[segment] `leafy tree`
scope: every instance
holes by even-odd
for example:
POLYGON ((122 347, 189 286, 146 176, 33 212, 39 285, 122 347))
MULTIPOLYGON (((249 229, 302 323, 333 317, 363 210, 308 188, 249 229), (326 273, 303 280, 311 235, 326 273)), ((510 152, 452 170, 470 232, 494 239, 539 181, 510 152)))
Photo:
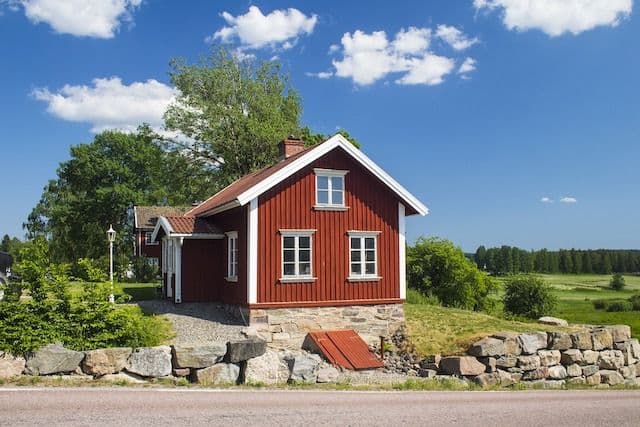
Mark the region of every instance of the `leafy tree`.
POLYGON ((115 247, 119 254, 129 253, 131 245, 128 215, 131 207, 136 204, 167 205, 188 205, 211 194, 213 186, 211 177, 201 168, 175 152, 169 153, 163 150, 156 135, 145 125, 135 133, 125 133, 114 131, 106 131, 96 135, 92 143, 71 146, 71 159, 59 165, 56 179, 49 182, 45 188, 40 200, 29 216, 26 225, 30 237, 46 236, 51 243, 55 261, 73 262, 81 258, 98 258, 106 253, 106 230, 111 223, 118 232, 118 240, 115 247))
POLYGON ((19 252, 23 244, 21 240, 15 237, 10 237, 9 235, 5 234, 0 242, 0 251, 5 252, 10 254, 15 261, 19 260, 18 259, 19 252))
POLYGON ((496 281, 479 270, 474 262, 465 257, 464 252, 449 241, 433 237, 427 239, 422 237, 417 240, 416 245, 408 247, 407 254, 407 265, 409 286, 420 291, 425 294, 437 297, 441 302, 445 306, 474 310, 489 310, 492 306, 491 294, 497 289, 496 281))
POLYGON ((515 275, 506 279, 505 284, 505 293, 503 298, 504 310, 511 314, 533 318, 537 318, 551 313, 557 304, 557 300, 553 295, 550 289, 541 278, 531 275, 515 275))
POLYGON ((618 291, 622 290, 625 286, 626 285, 624 277, 621 273, 615 273, 612 277, 609 284, 612 289, 618 291))
POLYGON ((474 260, 479 268, 483 270, 487 268, 487 251, 485 247, 485 246, 480 245, 477 249, 474 256, 474 260))

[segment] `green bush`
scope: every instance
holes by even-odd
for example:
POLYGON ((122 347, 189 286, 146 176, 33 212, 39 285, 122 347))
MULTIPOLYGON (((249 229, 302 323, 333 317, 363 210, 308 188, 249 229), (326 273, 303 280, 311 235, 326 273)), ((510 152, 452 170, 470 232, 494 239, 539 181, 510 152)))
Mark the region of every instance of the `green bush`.
POLYGON ((474 262, 465 257, 464 252, 450 241, 437 238, 427 238, 420 237, 412 248, 410 245, 407 249, 407 262, 408 282, 410 287, 417 290, 426 295, 433 295, 440 301, 443 306, 480 311, 488 311, 493 308, 494 300, 490 297, 498 289, 497 281, 478 269, 474 262))
POLYGON ((74 265, 72 269, 72 275, 79 280, 91 282, 103 282, 108 280, 106 270, 102 268, 98 261, 87 258, 80 258, 74 265))
POLYGON ((625 286, 625 280, 623 275, 619 273, 615 273, 612 277, 609 284, 611 288, 618 291, 622 290, 625 286))
POLYGON ((68 266, 52 264, 49 260, 46 242, 37 240, 28 244, 22 252, 21 261, 16 266, 22 277, 31 298, 22 300, 14 295, 0 302, 0 350, 19 355, 51 343, 59 342, 71 349, 82 350, 103 347, 129 346, 150 346, 162 343, 171 334, 171 328, 165 320, 151 316, 145 316, 138 306, 125 306, 109 303, 108 296, 112 290, 109 283, 84 283, 81 294, 73 298, 69 290, 68 266))
POLYGON ((634 295, 628 299, 631 302, 633 310, 636 311, 640 311, 640 294, 636 295, 634 295))
POLYGON ((406 301, 410 304, 431 305, 440 305, 438 298, 432 295, 426 295, 419 291, 418 290, 409 288, 407 291, 407 297, 406 301))
POLYGON ((136 282, 145 283, 153 282, 157 279, 159 272, 157 266, 151 263, 149 258, 143 257, 136 257, 132 263, 134 278, 136 282))
POLYGON ((550 314, 555 308, 557 304, 557 300, 552 293, 550 288, 541 278, 531 275, 517 275, 506 278, 505 282, 505 294, 503 298, 504 310, 508 313, 515 315, 531 318, 538 318, 542 316, 550 314))
POLYGON ((593 300, 592 305, 593 303, 594 308, 597 309, 602 310, 607 309, 607 308, 609 304, 609 300, 599 299, 597 300, 593 300))
POLYGON ((633 306, 631 302, 627 301, 612 301, 608 306, 606 310, 609 312, 626 312, 633 311, 633 306))

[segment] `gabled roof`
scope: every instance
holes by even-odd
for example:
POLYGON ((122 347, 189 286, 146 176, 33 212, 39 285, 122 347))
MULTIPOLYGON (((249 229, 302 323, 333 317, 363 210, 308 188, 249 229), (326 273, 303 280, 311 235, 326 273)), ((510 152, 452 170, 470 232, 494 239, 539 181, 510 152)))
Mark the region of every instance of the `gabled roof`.
POLYGON ((319 158, 336 148, 340 147, 386 185, 405 203, 418 213, 425 216, 428 212, 428 208, 376 164, 360 150, 355 147, 340 134, 336 134, 323 143, 316 145, 273 165, 245 176, 236 181, 197 206, 188 211, 185 215, 202 216, 208 216, 239 206, 243 206, 252 200, 319 158))
POLYGON ((153 206, 134 206, 134 227, 144 229, 153 229, 155 226, 159 217, 164 216, 183 216, 191 207, 153 206))
POLYGON ((165 234, 171 237, 209 238, 212 239, 224 237, 224 232, 205 219, 201 218, 182 216, 161 216, 158 221, 154 229, 151 240, 155 242, 161 230, 165 234))

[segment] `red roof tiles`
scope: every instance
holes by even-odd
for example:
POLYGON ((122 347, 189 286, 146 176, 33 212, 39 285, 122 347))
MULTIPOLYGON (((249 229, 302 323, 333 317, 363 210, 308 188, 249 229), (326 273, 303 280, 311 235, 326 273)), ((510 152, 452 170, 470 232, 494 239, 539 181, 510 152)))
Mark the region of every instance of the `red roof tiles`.
POLYGON ((170 225, 174 233, 181 234, 223 234, 223 232, 205 219, 193 217, 168 216, 164 217, 170 225))

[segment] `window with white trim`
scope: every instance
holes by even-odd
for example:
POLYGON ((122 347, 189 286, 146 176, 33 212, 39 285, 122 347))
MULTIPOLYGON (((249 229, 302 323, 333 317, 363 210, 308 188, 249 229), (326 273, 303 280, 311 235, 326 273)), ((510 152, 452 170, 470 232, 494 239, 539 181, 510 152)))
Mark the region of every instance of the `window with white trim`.
POLYGON ((282 259, 282 280, 293 279, 312 279, 312 241, 313 231, 289 231, 285 230, 281 231, 282 259))
POLYGON ((346 171, 323 169, 314 169, 316 177, 316 207, 321 208, 345 208, 345 179, 346 171))
POLYGON ((152 241, 152 238, 153 232, 146 232, 144 233, 144 237, 145 245, 148 246, 152 245, 156 245, 159 243, 157 242, 152 241))
POLYGON ((379 233, 373 232, 349 232, 349 240, 350 254, 349 258, 350 266, 350 279, 378 278, 377 257, 377 241, 379 233))
POLYGON ((226 233, 227 237, 227 280, 232 281, 237 281, 238 273, 238 233, 234 231, 226 233))

